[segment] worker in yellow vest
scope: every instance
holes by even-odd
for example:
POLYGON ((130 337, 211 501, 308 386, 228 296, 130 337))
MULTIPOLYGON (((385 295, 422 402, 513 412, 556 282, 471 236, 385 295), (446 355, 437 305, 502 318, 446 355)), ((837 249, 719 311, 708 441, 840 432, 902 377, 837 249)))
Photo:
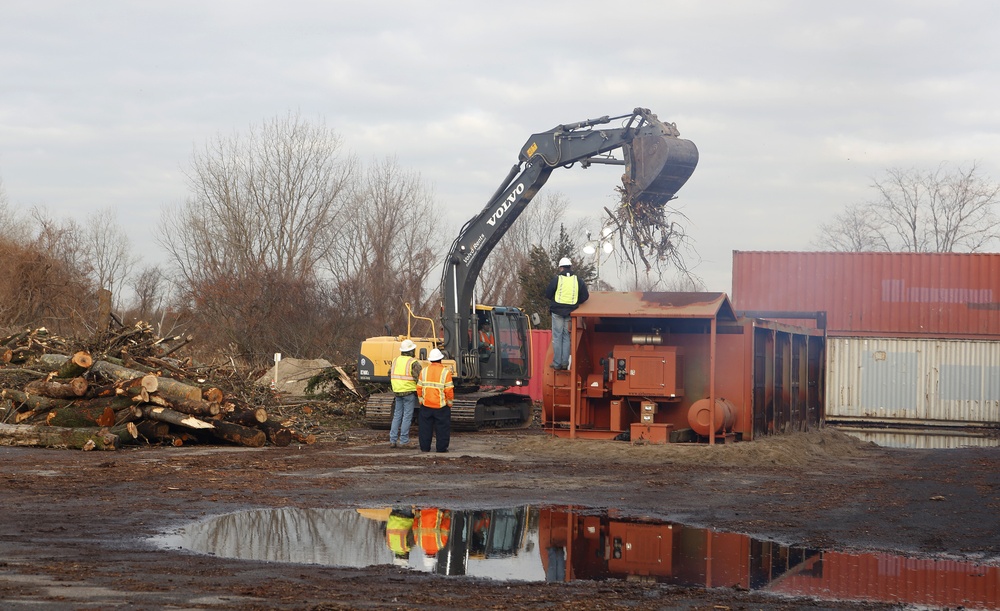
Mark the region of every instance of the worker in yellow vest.
POLYGON ((550 310, 552 322, 552 338, 553 360, 550 366, 554 369, 568 369, 570 361, 570 313, 589 298, 589 294, 586 284, 572 272, 572 261, 564 256, 559 262, 559 271, 546 288, 545 295, 550 301, 550 310))
POLYGON ((394 557, 394 563, 404 566, 408 557, 414 541, 412 529, 414 521, 414 513, 409 509, 394 508, 391 511, 386 524, 386 542, 394 557))
POLYGON ((409 432, 414 412, 417 406, 417 381, 421 368, 421 363, 414 357, 416 345, 411 339, 404 339, 400 346, 400 355, 395 358, 391 364, 390 379, 392 390, 395 396, 392 420, 390 430, 390 448, 407 447, 409 443, 409 432))
POLYGON ((450 423, 451 409, 454 399, 454 387, 452 370, 441 363, 444 357, 442 352, 435 348, 428 354, 429 365, 420 371, 417 383, 417 392, 421 406, 418 426, 420 451, 429 453, 432 439, 436 436, 436 451, 440 453, 447 452, 450 444, 450 423))

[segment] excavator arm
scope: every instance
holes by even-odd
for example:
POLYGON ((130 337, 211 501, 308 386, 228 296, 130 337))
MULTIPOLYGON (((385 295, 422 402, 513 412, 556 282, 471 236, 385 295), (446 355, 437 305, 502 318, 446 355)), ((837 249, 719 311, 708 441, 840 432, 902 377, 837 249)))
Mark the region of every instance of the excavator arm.
POLYGON ((498 242, 548 179, 554 168, 569 167, 578 162, 585 168, 595 163, 626 166, 622 179, 626 195, 633 201, 661 205, 669 201, 693 173, 698 161, 698 150, 691 141, 680 139, 675 124, 662 122, 647 109, 637 108, 630 114, 613 117, 605 117, 557 126, 550 130, 532 135, 521 149, 518 161, 480 213, 465 224, 451 247, 444 267, 442 282, 444 342, 445 351, 457 360, 460 379, 472 373, 462 371, 464 359, 461 338, 469 337, 472 300, 476 281, 486 259, 498 242), (611 157, 610 152, 623 149, 623 160, 611 157), (620 119, 621 127, 604 127, 620 119))

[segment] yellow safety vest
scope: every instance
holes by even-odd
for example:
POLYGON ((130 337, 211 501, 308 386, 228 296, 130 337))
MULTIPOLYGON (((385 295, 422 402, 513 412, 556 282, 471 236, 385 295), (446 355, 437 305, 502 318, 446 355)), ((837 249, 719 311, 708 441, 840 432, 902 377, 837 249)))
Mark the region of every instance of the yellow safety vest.
POLYGON ((558 304, 569 305, 573 305, 577 304, 579 292, 579 287, 578 278, 574 275, 567 276, 559 275, 554 300, 558 304))
POLYGON ((391 371, 391 386, 394 393, 403 393, 416 392, 416 381, 411 372, 413 363, 417 360, 412 357, 400 355, 393 360, 391 371))
POLYGON ((388 519, 386 530, 387 542, 388 546, 393 553, 397 555, 407 554, 410 550, 410 544, 408 540, 408 536, 414 520, 406 517, 391 514, 388 519))

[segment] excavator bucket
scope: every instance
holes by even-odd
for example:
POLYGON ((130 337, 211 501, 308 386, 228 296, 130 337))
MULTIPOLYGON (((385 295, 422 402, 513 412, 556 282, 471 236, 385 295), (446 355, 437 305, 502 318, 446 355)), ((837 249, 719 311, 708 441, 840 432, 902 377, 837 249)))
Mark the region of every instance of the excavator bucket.
POLYGON ((693 142, 667 135, 654 134, 636 137, 630 144, 623 147, 626 166, 626 171, 622 178, 626 195, 630 202, 651 204, 659 207, 672 199, 693 173, 698 161, 698 150, 693 142))

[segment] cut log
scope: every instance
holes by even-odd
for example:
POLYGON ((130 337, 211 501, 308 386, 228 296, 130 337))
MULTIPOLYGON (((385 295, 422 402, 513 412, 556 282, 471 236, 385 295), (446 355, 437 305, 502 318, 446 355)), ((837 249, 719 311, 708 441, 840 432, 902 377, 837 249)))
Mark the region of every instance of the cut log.
POLYGON ((71 402, 63 399, 54 399, 37 395, 29 394, 13 389, 3 389, 0 393, 0 398, 12 400, 16 412, 15 421, 19 423, 37 414, 48 410, 68 406, 71 402))
POLYGON ((265 432, 256 428, 247 427, 237 424, 220 420, 214 422, 214 427, 210 432, 213 437, 226 441, 247 447, 262 447, 266 442, 267 438, 265 432))
MULTIPOLYGON (((157 377, 158 393, 170 399, 178 398, 200 400, 202 395, 200 388, 180 382, 171 378, 157 377)), ((94 363, 91 370, 118 381, 124 381, 143 377, 147 373, 115 364, 108 361, 101 360, 94 363)))
POLYGON ((80 351, 75 353, 60 366, 56 374, 57 378, 75 378, 84 374, 93 365, 93 360, 90 354, 84 351, 80 351))
POLYGON ((112 427, 115 423, 115 411, 110 407, 84 406, 69 406, 49 411, 46 417, 46 425, 60 427, 112 427))
POLYGON ((265 434, 269 442, 276 446, 283 447, 290 445, 293 438, 292 433, 288 428, 284 427, 280 421, 269 417, 265 422, 261 423, 259 427, 265 434))
POLYGON ((257 408, 237 408, 230 413, 226 414, 225 420, 246 426, 257 427, 261 424, 267 421, 268 417, 266 410, 262 407, 257 408))
POLYGON ((202 399, 211 403, 221 403, 224 399, 224 394, 222 390, 218 388, 212 387, 203 390, 202 399))
POLYGON ((40 426, 0 424, 0 446, 31 446, 57 448, 114 450, 120 446, 119 438, 105 429, 91 428, 69 428, 40 426))
POLYGON ((134 407, 136 416, 143 417, 193 429, 208 429, 215 428, 213 424, 198 419, 190 415, 179 412, 169 408, 146 404, 134 407))
POLYGON ((36 380, 28 383, 24 388, 26 393, 39 395, 51 398, 62 399, 73 399, 81 397, 85 395, 88 389, 89 383, 82 377, 76 377, 68 380, 61 380, 54 378, 51 380, 36 380))
POLYGON ((196 401, 185 399, 171 399, 158 395, 149 395, 146 401, 152 404, 162 407, 171 408, 179 412, 196 416, 209 417, 217 416, 220 412, 221 408, 219 404, 210 403, 203 401, 196 401))
POLYGON ((153 393, 157 391, 159 387, 159 378, 151 373, 146 375, 136 378, 130 380, 122 381, 118 383, 124 392, 129 396, 135 397, 139 396, 146 397, 149 393, 153 393))
POLYGON ((140 437, 152 441, 163 441, 169 434, 170 428, 168 423, 151 420, 144 420, 136 423, 134 423, 140 437))
MULTIPOLYGON (((136 444, 140 442, 141 438, 139 433, 137 424, 129 421, 128 423, 120 424, 110 429, 111 433, 117 436, 122 444, 136 444)), ((156 423, 162 425, 165 429, 169 427, 169 425, 162 423, 156 423)))

